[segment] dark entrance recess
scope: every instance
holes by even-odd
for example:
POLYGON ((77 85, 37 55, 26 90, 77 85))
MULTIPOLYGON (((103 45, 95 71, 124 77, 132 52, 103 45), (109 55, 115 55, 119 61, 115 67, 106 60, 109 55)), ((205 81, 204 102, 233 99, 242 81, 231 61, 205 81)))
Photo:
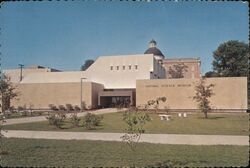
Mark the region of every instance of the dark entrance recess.
POLYGON ((132 90, 112 90, 107 91, 102 91, 98 93, 98 103, 99 107, 104 108, 116 107, 120 108, 125 107, 129 107, 130 105, 134 105, 133 92, 132 90))
POLYGON ((116 107, 129 107, 130 103, 130 97, 128 96, 115 96, 111 97, 107 96, 103 96, 101 97, 100 98, 100 103, 101 107, 105 108, 116 107))

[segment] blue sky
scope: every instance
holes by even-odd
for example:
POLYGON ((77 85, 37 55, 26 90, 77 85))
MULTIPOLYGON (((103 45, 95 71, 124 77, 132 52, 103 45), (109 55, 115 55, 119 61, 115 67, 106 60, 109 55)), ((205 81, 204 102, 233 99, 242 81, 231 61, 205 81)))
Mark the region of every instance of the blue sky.
POLYGON ((148 43, 152 38, 156 40, 158 44, 157 46, 167 58, 188 57, 200 57, 202 62, 202 72, 204 73, 212 69, 212 53, 217 48, 220 43, 230 40, 238 40, 248 43, 248 4, 241 2, 117 2, 102 2, 96 1, 86 2, 82 1, 72 2, 64 2, 60 1, 46 2, 7 2, 3 4, 0 10, 1 41, 2 65, 2 69, 16 68, 20 62, 26 66, 33 64, 37 64, 64 70, 78 70, 83 62, 87 59, 95 59, 99 56, 108 55, 142 54, 148 47, 148 43))

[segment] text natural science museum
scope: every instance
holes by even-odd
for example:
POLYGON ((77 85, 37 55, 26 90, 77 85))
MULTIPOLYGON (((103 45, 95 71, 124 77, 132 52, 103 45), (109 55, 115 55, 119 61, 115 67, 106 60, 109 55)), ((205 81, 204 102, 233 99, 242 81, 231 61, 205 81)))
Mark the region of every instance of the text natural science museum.
MULTIPOLYGON (((164 55, 156 46, 157 42, 153 40, 149 42, 149 47, 143 54, 131 55, 99 56, 95 61, 86 71, 60 71, 55 69, 38 66, 32 66, 21 69, 13 69, 5 70, 4 73, 10 77, 12 82, 16 85, 19 93, 18 98, 11 101, 11 106, 17 107, 20 106, 32 107, 34 109, 48 109, 50 103, 57 106, 67 104, 76 105, 80 107, 84 106, 89 109, 112 107, 122 102, 124 106, 132 105, 137 106, 146 104, 148 100, 153 100, 159 97, 166 97, 167 101, 160 104, 159 108, 167 108, 170 110, 193 110, 197 109, 197 104, 192 98, 195 94, 195 84, 201 79, 201 63, 199 58, 185 58, 167 59, 164 55), (175 65, 181 65, 185 67, 182 78, 174 78, 172 73, 175 65)), ((207 78, 206 81, 209 84, 214 84, 213 92, 216 93, 210 98, 212 107, 216 111, 239 112, 247 111, 247 77, 219 77, 217 78, 207 78)))

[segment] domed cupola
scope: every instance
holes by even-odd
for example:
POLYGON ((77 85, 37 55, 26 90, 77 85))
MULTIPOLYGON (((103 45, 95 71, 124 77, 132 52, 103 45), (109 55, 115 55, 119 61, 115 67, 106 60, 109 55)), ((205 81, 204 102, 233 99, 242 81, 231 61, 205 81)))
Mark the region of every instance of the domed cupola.
POLYGON ((162 53, 156 46, 157 45, 156 41, 152 39, 149 43, 149 48, 143 53, 146 54, 153 54, 154 55, 156 59, 164 59, 164 55, 162 53))

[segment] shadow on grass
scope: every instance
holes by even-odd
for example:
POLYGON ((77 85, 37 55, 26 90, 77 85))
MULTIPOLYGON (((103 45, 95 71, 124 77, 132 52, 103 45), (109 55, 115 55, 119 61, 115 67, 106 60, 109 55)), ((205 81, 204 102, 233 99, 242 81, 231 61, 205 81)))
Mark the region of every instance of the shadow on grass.
POLYGON ((205 161, 201 160, 202 161, 190 161, 192 162, 186 161, 174 161, 168 160, 166 161, 160 162, 154 163, 156 164, 146 166, 146 167, 155 168, 153 167, 164 168, 171 168, 180 167, 184 167, 188 165, 189 164, 193 163, 200 164, 205 164, 203 163, 207 164, 209 162, 205 161))
POLYGON ((69 125, 64 125, 59 128, 57 127, 54 127, 54 129, 59 130, 64 130, 79 129, 83 129, 83 131, 87 131, 87 130, 91 131, 98 130, 103 130, 104 129, 102 125, 87 129, 87 128, 82 125, 77 126, 69 125))
POLYGON ((208 118, 202 117, 198 117, 198 119, 211 120, 213 120, 225 118, 227 117, 217 116, 208 116, 208 118))

